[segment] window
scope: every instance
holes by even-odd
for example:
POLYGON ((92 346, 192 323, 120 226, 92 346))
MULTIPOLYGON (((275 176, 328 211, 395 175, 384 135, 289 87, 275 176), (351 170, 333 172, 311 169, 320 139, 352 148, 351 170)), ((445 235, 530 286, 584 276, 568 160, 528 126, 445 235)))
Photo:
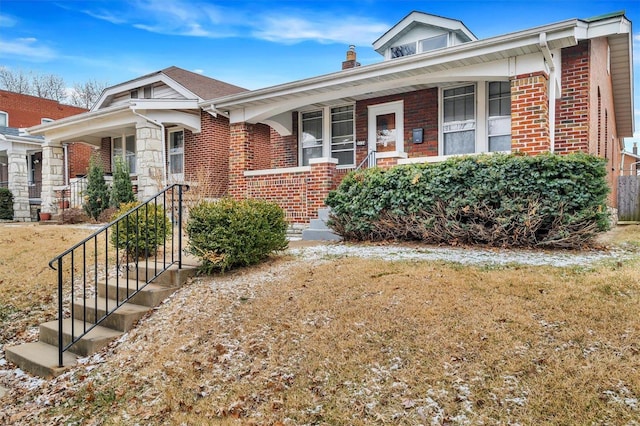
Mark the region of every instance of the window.
POLYGON ((130 91, 130 98, 133 99, 138 99, 139 93, 138 89, 135 89, 130 91))
POLYGON ((475 131, 476 127, 475 112, 475 85, 466 86, 443 90, 443 155, 467 154, 475 152, 475 131))
POLYGON ((47 118, 42 118, 41 120, 41 124, 44 124, 49 123, 54 121, 53 119, 47 118))
POLYGON ((510 82, 505 82, 490 82, 488 88, 488 103, 489 107, 488 122, 488 130, 489 152, 502 151, 511 151, 511 105, 510 82))
POLYGON ((143 88, 144 99, 151 99, 153 91, 152 90, 152 86, 147 86, 143 88))
POLYGON ((112 140, 112 163, 114 163, 116 157, 120 157, 127 164, 130 174, 135 174, 136 170, 136 156, 135 135, 124 136, 124 148, 123 145, 123 137, 114 137, 112 140))
POLYGON ((448 34, 444 34, 426 39, 420 41, 421 49, 422 52, 425 52, 445 47, 447 47, 448 43, 448 34))
POLYGON ((300 113, 300 124, 301 165, 308 166, 310 159, 329 156, 338 160, 338 166, 351 166, 355 164, 355 148, 354 105, 327 107, 317 110, 300 113), (328 116, 328 120, 323 119, 328 116))
POLYGON ((0 126, 7 127, 8 127, 8 113, 4 112, 5 111, 0 111, 0 126))
POLYGON ((182 175, 184 172, 184 130, 174 131, 169 133, 169 173, 172 175, 182 175))
POLYGON ((409 43, 397 46, 390 47, 391 57, 392 59, 407 56, 412 55, 416 53, 416 44, 415 42, 409 43))
POLYGON ((322 157, 323 133, 323 110, 318 110, 316 111, 301 113, 302 132, 301 133, 302 157, 302 165, 305 166, 309 165, 309 159, 322 157))
POLYGON ((352 104, 348 106, 337 107, 331 109, 331 157, 338 159, 338 165, 354 165, 355 161, 354 128, 354 108, 352 104))

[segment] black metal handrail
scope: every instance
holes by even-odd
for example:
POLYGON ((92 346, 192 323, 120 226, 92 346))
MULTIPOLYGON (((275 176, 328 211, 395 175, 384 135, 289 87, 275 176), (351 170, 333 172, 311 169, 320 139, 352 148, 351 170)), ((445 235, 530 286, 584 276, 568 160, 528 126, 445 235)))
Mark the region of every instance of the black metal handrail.
POLYGON ((367 163, 367 168, 375 167, 376 163, 376 152, 377 151, 373 150, 368 152, 367 156, 362 160, 356 168, 355 171, 360 170, 365 163, 367 163))
POLYGON ((187 185, 173 184, 112 222, 106 225, 51 260, 48 265, 58 273, 58 340, 59 366, 63 367, 63 353, 89 332, 104 321, 119 307, 128 301, 147 285, 175 263, 182 270, 182 248, 183 192, 189 190, 187 185), (66 317, 64 307, 69 306, 71 322, 71 340, 65 345, 63 338, 63 321, 66 317), (74 305, 78 300, 76 296, 80 297, 83 323, 82 330, 76 330, 75 323, 76 316, 74 305), (104 280, 105 292, 104 315, 98 316, 99 293, 98 289, 104 280), (115 303, 109 306, 109 287, 110 279, 115 281, 116 292, 115 303), (141 216, 147 222, 151 216, 153 234, 139 228, 141 216), (156 213, 160 205, 169 221, 169 230, 166 219, 159 223, 156 213), (126 280, 125 298, 120 299, 120 279, 126 280), (87 306, 92 306, 95 312, 92 322, 86 319, 87 306), (151 238, 155 241, 161 241, 157 249, 149 249, 153 244, 148 244, 151 238), (137 280, 135 287, 129 288, 129 278, 137 280), (145 247, 144 256, 138 256, 138 247, 145 247), (120 241, 121 230, 125 231, 126 241, 120 241), (139 268, 144 264, 145 274, 141 278, 139 268), (130 240, 130 234, 135 236, 130 240))

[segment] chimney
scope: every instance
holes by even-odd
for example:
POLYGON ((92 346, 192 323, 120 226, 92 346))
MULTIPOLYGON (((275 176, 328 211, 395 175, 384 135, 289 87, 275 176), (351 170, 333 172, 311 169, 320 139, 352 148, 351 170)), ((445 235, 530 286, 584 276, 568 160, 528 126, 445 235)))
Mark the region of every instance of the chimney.
POLYGON ((632 153, 637 156, 638 152, 637 142, 634 142, 632 149, 632 153))
POLYGON ((355 45, 351 45, 350 44, 349 49, 346 53, 346 60, 342 62, 342 70, 348 69, 361 66, 360 65, 360 63, 356 61, 356 56, 355 45))

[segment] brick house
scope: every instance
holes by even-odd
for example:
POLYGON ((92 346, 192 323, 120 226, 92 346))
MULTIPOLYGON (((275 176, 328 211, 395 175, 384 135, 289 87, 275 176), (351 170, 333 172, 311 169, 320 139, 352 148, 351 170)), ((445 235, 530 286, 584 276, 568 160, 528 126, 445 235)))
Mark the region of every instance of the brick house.
MULTIPOLYGON (((42 162, 43 137, 34 137, 26 133, 24 128, 49 122, 62 118, 82 113, 88 111, 83 108, 62 104, 57 101, 8 91, 0 90, 0 186, 9 187, 14 195, 14 219, 22 221, 36 220, 41 200, 42 162)), ((68 179, 78 174, 85 174, 91 152, 87 146, 77 143, 69 143, 64 148, 65 154, 64 161, 68 179)))
POLYGON ((285 210, 290 223, 306 224, 316 216, 330 190, 336 187, 346 173, 360 166, 390 167, 401 164, 442 161, 450 156, 497 152, 519 152, 534 155, 545 152, 565 153, 583 151, 608 159, 611 207, 616 206, 616 182, 622 159, 623 138, 633 135, 632 45, 631 22, 620 12, 588 19, 574 19, 480 40, 460 21, 413 11, 372 44, 384 60, 364 67, 357 62, 355 49, 351 46, 338 72, 257 90, 247 91, 199 76, 203 86, 217 93, 212 96, 192 90, 199 95, 178 100, 179 90, 162 98, 151 88, 147 98, 145 85, 159 84, 153 79, 163 75, 180 82, 176 73, 186 76, 191 74, 173 67, 108 89, 97 106, 85 115, 31 128, 30 133, 45 136, 51 155, 55 155, 56 144, 87 134, 85 141, 103 147, 103 153, 125 153, 114 140, 112 129, 130 129, 119 141, 130 135, 139 187, 145 178, 143 195, 149 195, 158 187, 147 177, 154 172, 167 180, 193 180, 196 171, 203 168, 211 171, 222 192, 235 197, 263 198, 278 202, 285 210))

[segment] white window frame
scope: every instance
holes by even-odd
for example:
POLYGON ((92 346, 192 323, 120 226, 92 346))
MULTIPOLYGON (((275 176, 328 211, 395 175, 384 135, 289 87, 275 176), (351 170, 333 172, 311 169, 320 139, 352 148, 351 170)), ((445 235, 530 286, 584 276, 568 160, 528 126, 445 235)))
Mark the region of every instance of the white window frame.
POLYGON ((373 105, 368 106, 368 148, 369 152, 377 150, 376 144, 377 140, 377 123, 376 116, 394 113, 396 115, 396 139, 395 141, 396 147, 395 151, 392 151, 376 153, 376 158, 384 158, 395 157, 404 153, 404 100, 397 101, 373 105))
MULTIPOLYGON (((321 147, 321 153, 319 157, 311 157, 308 159, 325 157, 326 151, 325 143, 326 139, 324 135, 326 134, 325 122, 324 118, 326 114, 325 113, 324 108, 314 108, 316 109, 311 109, 300 111, 298 117, 298 134, 298 157, 299 159, 298 164, 301 166, 308 166, 304 164, 304 150, 321 147), (320 146, 309 146, 307 147, 303 146, 304 133, 303 116, 315 112, 320 112, 321 128, 320 146)), ((316 143, 317 145, 318 138, 316 138, 316 143)), ((317 117, 313 118, 317 120, 317 117)))
POLYGON ((176 128, 168 131, 167 147, 168 173, 174 181, 182 182, 184 179, 185 164, 185 160, 184 156, 185 152, 184 148, 185 146, 185 132, 183 128, 176 128), (182 133, 182 147, 176 149, 173 153, 171 149, 172 136, 178 133, 182 133), (180 166, 181 172, 177 173, 172 173, 171 168, 174 163, 173 157, 178 155, 182 155, 182 160, 180 166))
MULTIPOLYGON (((487 122, 486 133, 486 152, 509 152, 512 150, 504 151, 490 151, 490 145, 489 141, 490 137, 499 136, 511 136, 511 109, 509 109, 509 115, 495 116, 491 116, 490 107, 490 92, 489 88, 491 83, 508 83, 510 86, 510 81, 503 81, 498 80, 494 81, 490 81, 486 83, 486 118, 487 122), (507 119, 508 117, 510 124, 508 133, 502 133, 490 134, 490 122, 493 120, 507 119)), ((511 91, 509 91, 509 102, 511 98, 511 91)))
MULTIPOLYGON (((115 151, 115 140, 120 138, 121 150, 122 148, 121 158, 126 165, 130 166, 129 157, 133 157, 133 164, 137 164, 137 144, 136 137, 134 133, 123 133, 123 134, 116 136, 111 137, 111 150, 112 170, 113 172, 114 161, 116 156, 115 151), (134 148, 133 154, 127 154, 126 143, 127 145, 127 138, 129 138, 133 136, 134 148)), ((129 172, 130 176, 136 176, 136 168, 129 167, 129 172)))
POLYGON ((8 113, 4 111, 0 111, 0 116, 4 116, 5 118, 5 122, 4 127, 9 127, 9 115, 8 113))
MULTIPOLYGON (((353 168, 355 166, 356 154, 356 146, 355 142, 356 128, 356 116, 355 111, 356 107, 354 103, 343 104, 327 106, 320 108, 307 109, 298 111, 298 164, 303 167, 303 151, 304 149, 302 141, 303 137, 303 115, 309 113, 321 111, 322 128, 321 126, 322 133, 321 138, 322 153, 320 158, 331 158, 332 154, 332 141, 333 137, 332 132, 332 109, 349 106, 352 107, 352 118, 353 129, 352 133, 353 153, 354 162, 350 164, 340 164, 336 166, 339 169, 353 168)), ((339 150, 343 152, 347 150, 339 150)))
MULTIPOLYGON (((480 149, 478 141, 480 140, 478 135, 481 134, 483 129, 479 129, 480 119, 479 121, 478 100, 479 96, 478 89, 483 85, 475 83, 469 83, 444 87, 441 87, 439 91, 439 142, 438 151, 440 156, 461 155, 461 154, 452 154, 446 155, 444 152, 445 134, 466 131, 463 129, 456 131, 445 131, 444 108, 445 101, 444 96, 445 91, 463 87, 473 86, 474 90, 473 94, 474 98, 474 110, 473 129, 465 129, 467 130, 474 130, 474 152, 462 154, 462 155, 469 155, 485 151, 487 149, 480 149)), ((451 121, 452 125, 458 125, 463 126, 472 120, 464 120, 462 121, 451 121)))
POLYGON ((41 124, 49 123, 54 121, 53 119, 49 118, 41 118, 41 124))

